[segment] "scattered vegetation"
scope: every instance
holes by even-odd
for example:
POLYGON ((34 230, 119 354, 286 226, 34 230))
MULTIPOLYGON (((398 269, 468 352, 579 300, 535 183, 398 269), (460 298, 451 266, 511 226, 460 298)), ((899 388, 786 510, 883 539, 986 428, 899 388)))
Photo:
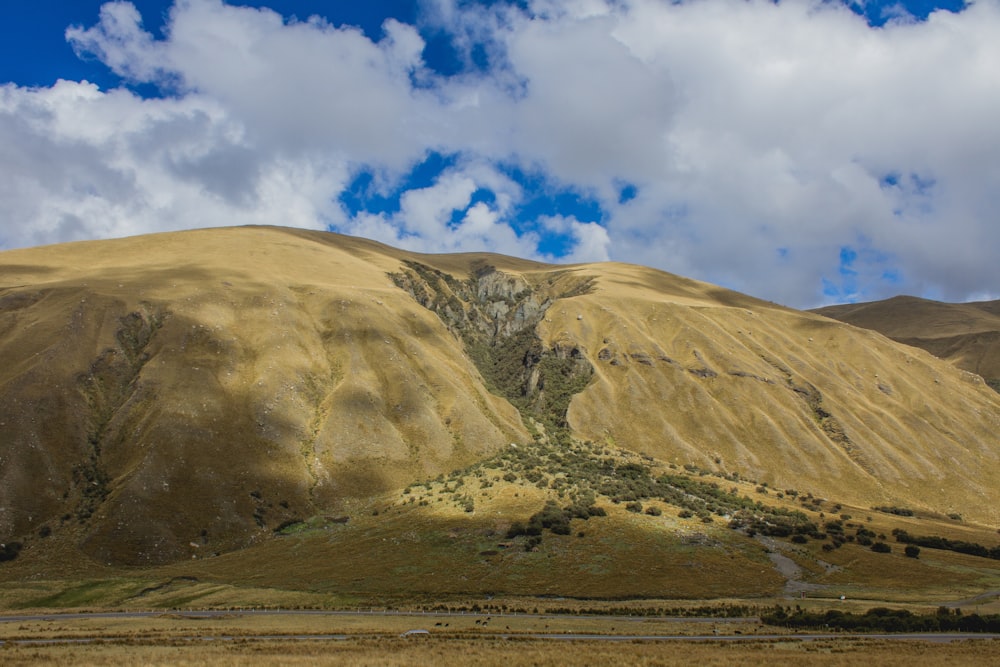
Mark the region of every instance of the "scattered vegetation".
MULTIPOLYGON (((907 545, 952 551, 979 557, 1000 560, 1000 546, 990 548, 980 544, 936 536, 923 536, 911 535, 903 529, 898 528, 891 531, 896 541, 907 545)), ((916 553, 919 554, 919 548, 916 553)))
POLYGON ((871 609, 862 614, 832 610, 821 612, 807 611, 798 607, 794 609, 777 606, 772 610, 761 615, 761 621, 766 624, 798 629, 831 629, 861 632, 956 632, 989 633, 1000 632, 1000 614, 981 616, 977 614, 963 615, 960 610, 951 610, 945 607, 939 608, 935 614, 915 614, 907 610, 880 607, 871 609))
POLYGON ((546 426, 550 431, 567 428, 565 418, 572 396, 584 389, 592 377, 593 368, 578 349, 546 349, 534 330, 554 298, 566 298, 585 293, 592 287, 589 281, 581 281, 554 295, 543 294, 519 277, 507 275, 488 265, 480 265, 469 279, 463 280, 414 261, 406 261, 404 272, 389 274, 395 284, 408 292, 422 305, 437 314, 445 325, 462 340, 468 354, 482 375, 489 389, 510 401, 523 414, 546 426))
MULTIPOLYGON (((417 262, 407 261, 403 272, 390 275, 394 283, 436 314, 462 341, 490 390, 509 400, 519 410, 534 440, 512 446, 490 459, 438 479, 437 494, 450 494, 454 504, 470 513, 475 508, 471 490, 458 491, 470 474, 478 478, 480 490, 498 481, 526 484, 550 490, 569 503, 550 500, 528 519, 513 523, 507 535, 511 539, 525 537, 524 546, 529 552, 539 546, 544 530, 559 535, 572 535, 571 520, 585 520, 606 512, 596 502, 602 497, 630 512, 662 517, 662 510, 649 502, 654 500, 679 509, 677 517, 711 523, 714 515, 728 520, 729 527, 748 534, 790 539, 798 544, 827 540, 822 549, 831 551, 850 541, 878 553, 892 553, 882 534, 848 523, 853 518, 837 503, 831 508, 840 518, 826 521, 822 528, 802 511, 769 505, 704 478, 711 473, 687 464, 683 473, 658 470, 654 462, 613 447, 579 441, 570 434, 565 415, 572 397, 586 387, 594 371, 579 350, 545 349, 535 330, 553 299, 569 297, 591 289, 586 281, 558 294, 544 294, 544 286, 531 286, 520 277, 507 275, 483 263, 465 281, 417 262)), ((808 402, 826 434, 849 449, 851 445, 836 419, 823 407, 821 393, 812 386, 789 383, 808 402)), ((1000 557, 1000 550, 939 538, 912 538, 900 530, 896 541, 911 543, 917 550, 905 554, 916 559, 920 546, 955 550, 987 557, 1000 557)), ((772 491, 776 500, 797 500, 804 509, 822 514, 824 499, 791 488, 772 491)), ((897 516, 913 517, 913 509, 882 505, 872 509, 897 516)), ((406 502, 429 502, 410 487, 405 490, 406 502)), ((758 496, 765 499, 773 494, 765 482, 755 485, 758 496)))
POLYGON ((593 505, 593 495, 583 498, 578 498, 573 504, 560 508, 555 501, 548 501, 540 511, 531 516, 526 525, 520 522, 514 522, 507 533, 507 538, 514 538, 522 535, 533 536, 540 536, 545 528, 554 534, 567 535, 571 534, 570 522, 573 518, 586 520, 593 516, 606 516, 606 511, 602 508, 593 505))
POLYGON ((877 506, 872 508, 873 510, 889 514, 906 517, 913 517, 915 514, 912 509, 890 506, 877 506))

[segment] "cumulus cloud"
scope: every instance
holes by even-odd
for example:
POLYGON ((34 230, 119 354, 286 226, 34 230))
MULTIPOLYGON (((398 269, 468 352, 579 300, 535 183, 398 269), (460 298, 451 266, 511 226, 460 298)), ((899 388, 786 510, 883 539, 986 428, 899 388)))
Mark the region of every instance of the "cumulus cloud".
POLYGON ((904 15, 876 29, 842 4, 810 0, 776 3, 763 0, 586 0, 480 4, 443 0, 427 1, 416 27, 388 19, 379 38, 317 18, 293 22, 269 10, 230 6, 219 0, 177 0, 161 39, 153 38, 130 2, 107 3, 93 26, 68 29, 67 40, 83 57, 95 57, 128 82, 158 86, 165 96, 148 100, 127 89, 104 91, 84 82, 61 82, 50 88, 2 87, 0 94, 0 242, 5 247, 202 226, 259 223, 335 229, 422 251, 491 250, 540 259, 632 261, 711 281, 798 307, 906 292, 947 299, 997 297, 1000 193, 1000 137, 995 120, 1000 110, 1000 3, 981 0, 956 13, 937 11, 923 22, 904 15), (567 209, 525 221, 520 208, 530 196, 512 168, 594 201, 601 214, 588 220, 567 209), (361 171, 373 174, 380 192, 398 192, 398 211, 354 210, 337 200, 361 171), (451 37, 461 70, 444 76, 423 59, 426 34, 451 37), (410 187, 406 175, 431 152, 455 157, 431 183, 410 187), (551 237, 561 239, 559 257, 545 250, 551 237))
POLYGON ((103 93, 92 84, 62 81, 50 88, 27 90, 8 85, 0 90, 0 195, 6 204, 0 227, 5 248, 190 228, 239 224, 281 224, 324 229, 324 217, 338 215, 328 196, 342 189, 348 175, 345 165, 319 155, 287 157, 262 154, 247 143, 244 128, 213 101, 194 95, 176 99, 143 100, 123 89, 103 93))
POLYGON ((420 252, 461 252, 486 251, 525 257, 556 260, 538 253, 539 236, 532 232, 517 233, 507 220, 513 202, 520 197, 520 187, 509 178, 485 164, 459 165, 442 173, 431 186, 407 190, 401 197, 399 210, 393 213, 355 215, 343 228, 345 232, 378 240, 397 247, 420 252), (490 192, 490 202, 475 198, 477 193, 490 192))
POLYGON ((99 25, 88 29, 77 26, 68 27, 65 36, 79 57, 95 56, 114 72, 124 78, 137 81, 149 81, 164 75, 164 45, 155 42, 152 35, 143 29, 141 15, 131 2, 108 2, 101 7, 99 25))

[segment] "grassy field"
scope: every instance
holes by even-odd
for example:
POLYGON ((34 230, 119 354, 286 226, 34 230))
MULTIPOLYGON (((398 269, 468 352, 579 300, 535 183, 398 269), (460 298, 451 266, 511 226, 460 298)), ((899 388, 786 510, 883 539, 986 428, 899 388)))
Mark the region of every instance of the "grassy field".
POLYGON ((892 641, 833 636, 805 641, 787 632, 740 620, 707 621, 600 617, 459 615, 251 615, 235 613, 223 617, 199 618, 178 614, 136 618, 68 618, 0 623, 0 655, 5 665, 71 664, 76 665, 231 665, 248 663, 282 665, 349 665, 444 664, 573 665, 612 663, 630 665, 696 664, 703 665, 756 665, 770 664, 849 665, 865 659, 881 665, 984 665, 995 658, 1000 641, 987 639, 963 639, 945 643, 914 640, 892 641), (540 639, 532 633, 574 635, 611 635, 620 639, 612 642, 583 639, 540 639), (703 640, 658 640, 628 639, 643 636, 710 637, 717 633, 720 638, 703 640), (427 635, 399 636, 412 629, 427 629, 427 635))
MULTIPOLYGON (((501 470, 489 470, 457 480, 443 480, 378 497, 355 509, 349 521, 310 521, 237 552, 150 568, 110 568, 67 551, 35 552, 0 567, 0 610, 43 609, 224 609, 244 607, 333 609, 392 607, 407 609, 505 607, 522 611, 633 606, 658 611, 693 605, 734 603, 762 607, 780 602, 857 609, 886 604, 926 610, 1000 590, 1000 560, 924 547, 917 558, 908 558, 891 534, 896 529, 995 547, 999 538, 992 529, 956 519, 927 515, 901 516, 829 501, 803 500, 774 490, 760 493, 752 482, 695 476, 691 479, 715 481, 734 497, 759 499, 775 511, 795 511, 824 531, 825 539, 765 538, 730 529, 725 516, 681 517, 677 508, 655 499, 644 499, 644 507, 661 513, 634 512, 603 497, 598 501, 607 515, 571 520, 569 535, 544 531, 536 544, 528 536, 508 537, 512 524, 526 521, 552 499, 568 503, 549 489, 503 481, 501 470), (887 544, 892 552, 879 554, 857 540, 860 533, 887 544), (464 511, 461 497, 475 497, 475 512, 464 511), (833 549, 834 524, 844 538, 833 549)), ((969 610, 998 614, 1000 607, 995 594, 964 605, 969 610)))
POLYGON ((937 549, 923 549, 917 559, 906 557, 891 536, 893 529, 995 546, 995 532, 985 527, 941 516, 904 516, 826 501, 815 503, 739 480, 723 482, 735 495, 759 497, 772 507, 800 511, 819 526, 838 520, 847 535, 862 529, 884 537, 893 551, 879 554, 854 540, 829 550, 830 539, 754 538, 729 528, 722 518, 679 517, 676 507, 648 499, 662 514, 633 513, 620 504, 603 501, 608 515, 573 521, 569 536, 546 533, 530 551, 524 537, 508 538, 506 532, 513 521, 524 521, 552 496, 551 490, 504 482, 498 470, 487 472, 384 495, 357 509, 349 522, 311 521, 240 552, 154 568, 115 569, 84 561, 69 563, 54 552, 45 559, 8 563, 0 583, 0 608, 4 613, 123 609, 155 612, 145 617, 73 617, 0 623, 0 660, 5 665, 233 665, 237 664, 326 665, 466 664, 470 665, 681 664, 718 665, 849 665, 868 660, 880 665, 983 665, 995 660, 999 641, 973 638, 944 643, 831 637, 805 641, 786 629, 722 615, 753 616, 777 604, 859 613, 880 605, 924 613, 961 600, 964 613, 1000 614, 1000 561, 937 549), (322 610, 396 609, 411 612, 261 614, 245 613, 246 608, 322 610), (700 641, 635 639, 652 636, 711 637, 700 641), (475 496, 475 512, 463 510, 460 495, 475 496), (199 617, 189 610, 229 610, 221 616, 199 617), (709 616, 720 616, 707 621, 664 618, 668 615, 709 616), (577 639, 540 639, 535 634, 576 635, 577 639), (588 635, 613 635, 615 642, 583 639, 588 635), (429 630, 427 635, 400 637, 413 628, 429 630), (461 493, 440 492, 458 486, 461 493))
POLYGON ((172 665, 226 667, 249 663, 286 666, 327 665, 372 666, 450 664, 477 665, 591 665, 595 664, 644 665, 695 664, 709 666, 751 665, 830 666, 856 665, 863 661, 888 667, 929 667, 943 664, 981 666, 996 658, 997 642, 959 642, 945 645, 922 642, 889 642, 833 639, 815 642, 767 642, 684 644, 641 642, 622 643, 519 641, 484 639, 452 640, 359 639, 340 642, 282 641, 196 644, 184 643, 153 645, 120 644, 79 646, 15 647, 3 650, 4 663, 13 667, 50 664, 118 666, 145 665, 172 665))

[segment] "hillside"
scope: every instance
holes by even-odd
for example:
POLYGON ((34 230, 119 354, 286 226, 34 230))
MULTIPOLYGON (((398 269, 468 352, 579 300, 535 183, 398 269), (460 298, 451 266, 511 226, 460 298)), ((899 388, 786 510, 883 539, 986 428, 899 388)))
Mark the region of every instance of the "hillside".
POLYGON ((1000 392, 1000 301, 960 303, 947 303, 907 296, 901 296, 882 301, 832 306, 818 309, 814 312, 857 326, 877 331, 899 342, 926 350, 935 356, 946 360, 967 371, 980 375, 992 386, 1000 392))
MULTIPOLYGON (((277 228, 228 228, 18 250, 0 253, 0 457, 0 541, 24 543, 24 559, 81 552, 100 565, 157 565, 272 543, 277 530, 317 516, 329 525, 407 487, 544 443, 547 460, 647 461, 659 469, 688 468, 781 488, 793 488, 863 507, 899 506, 986 522, 1000 499, 1000 398, 977 377, 879 335, 652 269, 620 264, 550 266, 493 255, 420 256, 341 235, 277 228)), ((499 483, 518 508, 526 497, 499 483)), ((567 493, 585 495, 580 481, 567 493)))

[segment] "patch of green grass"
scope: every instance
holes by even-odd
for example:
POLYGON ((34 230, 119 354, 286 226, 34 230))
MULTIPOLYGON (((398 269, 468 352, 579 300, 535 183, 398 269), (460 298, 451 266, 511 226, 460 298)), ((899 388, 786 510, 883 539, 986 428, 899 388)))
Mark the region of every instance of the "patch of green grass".
POLYGON ((135 579, 113 579, 109 580, 95 580, 83 582, 65 582, 56 584, 68 586, 42 597, 27 599, 18 604, 17 608, 76 608, 92 606, 108 606, 138 593, 148 582, 135 579))

